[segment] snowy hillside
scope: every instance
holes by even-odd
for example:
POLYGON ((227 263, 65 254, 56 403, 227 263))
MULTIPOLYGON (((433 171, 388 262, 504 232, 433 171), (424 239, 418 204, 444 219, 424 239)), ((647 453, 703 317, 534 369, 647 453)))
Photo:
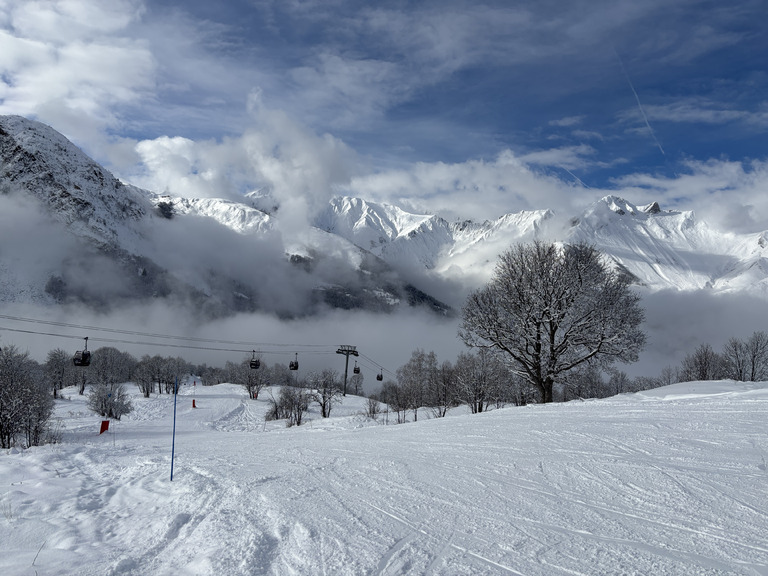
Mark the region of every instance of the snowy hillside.
POLYGON ((768 570, 768 474, 765 423, 768 418, 768 385, 727 382, 693 382, 605 400, 501 409, 478 415, 454 413, 443 419, 385 426, 362 417, 363 399, 349 396, 323 421, 315 410, 299 429, 264 421, 269 391, 250 401, 242 388, 227 384, 210 387, 184 385, 178 399, 173 482, 170 481, 173 397, 134 398, 135 411, 98 436, 99 422, 72 389, 55 406, 63 441, 59 444, 0 452, 0 543, 0 573, 10 575, 283 575, 518 574, 549 576, 581 574, 765 574, 768 570))

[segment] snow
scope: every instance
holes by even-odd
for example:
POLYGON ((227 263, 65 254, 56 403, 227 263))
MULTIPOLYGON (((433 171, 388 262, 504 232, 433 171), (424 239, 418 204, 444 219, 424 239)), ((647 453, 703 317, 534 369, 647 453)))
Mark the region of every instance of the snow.
POLYGON ((173 397, 134 398, 135 411, 99 437, 99 418, 87 411, 83 397, 68 389, 56 407, 63 440, 60 444, 0 452, 1 574, 161 575, 312 574, 768 574, 768 435, 768 383, 748 384, 725 381, 688 383, 610 399, 501 409, 473 416, 457 409, 447 418, 429 420, 422 409, 418 422, 386 426, 363 417, 364 399, 348 395, 324 421, 313 408, 309 422, 296 429, 264 420, 269 390, 253 401, 237 385, 184 386, 178 398, 173 482, 170 478, 173 397))

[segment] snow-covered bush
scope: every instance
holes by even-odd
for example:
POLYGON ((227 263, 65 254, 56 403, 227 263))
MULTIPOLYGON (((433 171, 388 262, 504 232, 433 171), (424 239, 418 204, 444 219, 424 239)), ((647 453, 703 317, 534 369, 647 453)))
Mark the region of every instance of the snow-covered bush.
POLYGON ((125 389, 124 384, 111 383, 113 384, 98 383, 92 386, 89 394, 88 405, 91 410, 103 417, 120 420, 123 415, 131 412, 133 407, 131 400, 125 389))
POLYGON ((303 418, 303 414, 309 409, 309 397, 307 389, 283 386, 277 399, 272 395, 270 399, 270 409, 265 416, 267 420, 276 420, 285 419, 288 427, 295 425, 301 425, 303 418))

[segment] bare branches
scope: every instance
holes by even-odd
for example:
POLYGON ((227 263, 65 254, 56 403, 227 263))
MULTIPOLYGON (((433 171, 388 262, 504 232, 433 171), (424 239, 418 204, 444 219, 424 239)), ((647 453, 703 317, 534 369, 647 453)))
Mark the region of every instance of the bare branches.
POLYGON ((639 297, 630 291, 628 280, 604 266, 599 251, 586 244, 568 245, 561 249, 553 244, 535 242, 514 246, 500 256, 493 278, 486 286, 470 295, 465 305, 459 335, 468 346, 495 348, 505 353, 510 362, 512 371, 520 375, 539 390, 544 402, 552 401, 552 387, 557 378, 588 360, 606 366, 617 360, 626 362, 635 361, 646 339, 640 328, 644 315, 639 305, 639 297))

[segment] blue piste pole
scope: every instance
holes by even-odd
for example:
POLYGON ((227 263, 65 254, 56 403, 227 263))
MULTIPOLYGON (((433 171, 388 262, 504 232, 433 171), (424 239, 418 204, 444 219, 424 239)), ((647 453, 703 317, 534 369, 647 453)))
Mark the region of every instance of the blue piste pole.
POLYGON ((173 471, 175 448, 175 439, 176 417, 176 411, 178 387, 178 378, 176 378, 174 388, 174 401, 173 424, 172 447, 171 468, 170 477, 170 481, 173 481, 173 471))

